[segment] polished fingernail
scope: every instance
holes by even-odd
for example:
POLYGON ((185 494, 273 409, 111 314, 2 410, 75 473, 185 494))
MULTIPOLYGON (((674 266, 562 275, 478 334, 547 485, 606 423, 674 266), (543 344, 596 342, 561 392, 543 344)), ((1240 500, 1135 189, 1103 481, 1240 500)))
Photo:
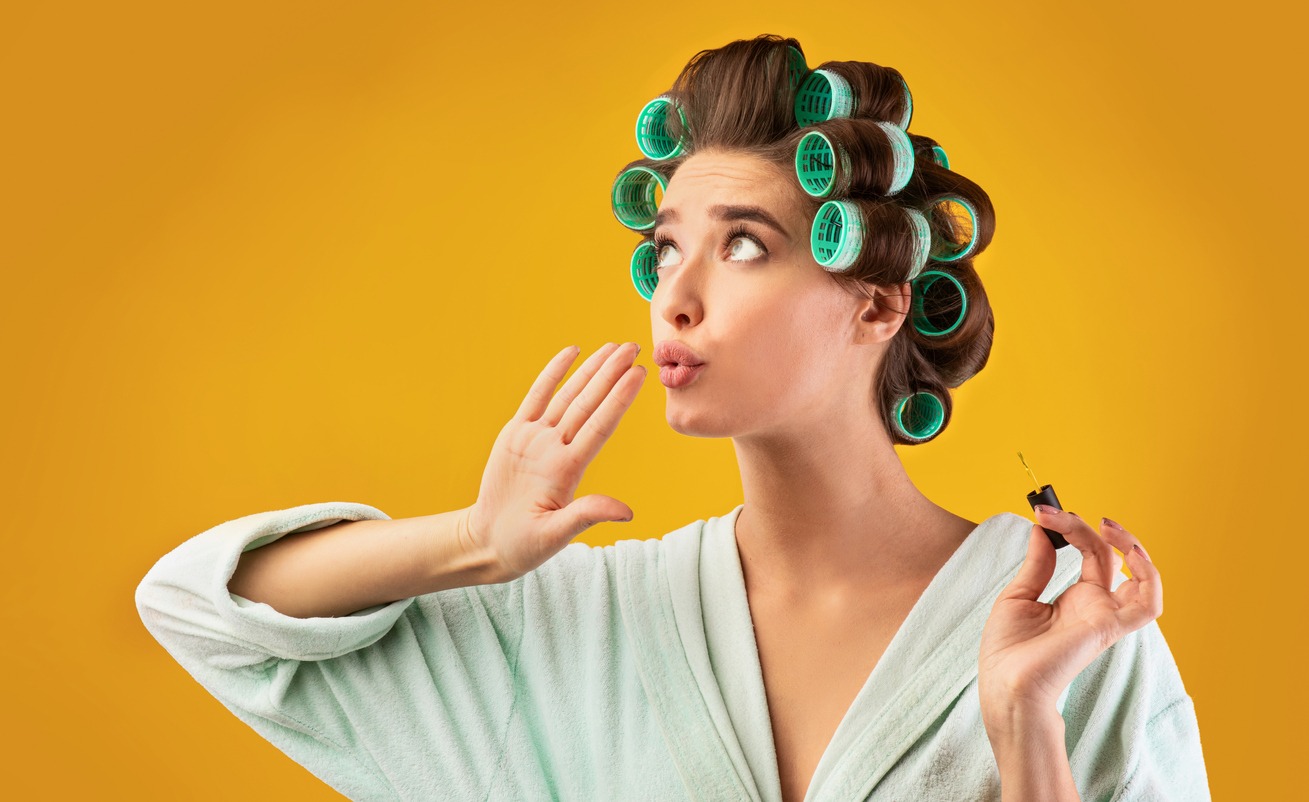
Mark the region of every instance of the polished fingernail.
POLYGON ((1071 515, 1080 519, 1080 516, 1076 513, 1072 511, 1067 511, 1069 515, 1071 515))
POLYGON ((1111 519, 1105 517, 1102 519, 1104 524, 1116 529, 1122 530, 1123 528, 1121 525, 1111 519))
POLYGON ((1139 544, 1134 544, 1132 548, 1148 560, 1150 559, 1148 555, 1144 550, 1139 544))
POLYGON ((636 346, 636 353, 638 356, 641 350, 641 347, 639 343, 634 343, 636 346))
POLYGON ((1045 504, 1038 504, 1033 508, 1036 512, 1044 514, 1056 514, 1061 511, 1045 504))

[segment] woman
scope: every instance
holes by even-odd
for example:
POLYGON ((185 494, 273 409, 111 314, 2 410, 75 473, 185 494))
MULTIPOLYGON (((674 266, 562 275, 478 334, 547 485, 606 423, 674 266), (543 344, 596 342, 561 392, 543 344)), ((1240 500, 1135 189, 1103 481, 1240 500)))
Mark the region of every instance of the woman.
POLYGON ((906 132, 913 102, 898 72, 874 64, 837 61, 809 71, 797 41, 765 36, 697 54, 664 98, 643 110, 639 138, 645 157, 621 172, 613 190, 618 220, 644 236, 633 261, 636 286, 648 299, 669 424, 682 434, 732 438, 741 470, 744 504, 661 537, 594 548, 570 541, 594 523, 632 520, 628 505, 604 495, 572 499, 582 475, 644 383, 635 344, 606 344, 554 392, 579 353, 570 347, 551 359, 495 442, 475 504, 463 510, 398 521, 365 504, 327 502, 237 518, 198 535, 163 557, 136 594, 142 620, 174 657, 234 713, 325 781, 353 798, 532 799, 1200 799, 1209 796, 1193 707, 1155 620, 1162 610, 1161 579, 1134 535, 1104 518, 1096 529, 1072 513, 1037 510, 1037 525, 1008 512, 975 524, 933 504, 909 480, 892 445, 929 441, 949 422, 951 389, 985 365, 994 322, 971 260, 990 241, 994 215, 982 189, 951 170, 935 142, 906 132), (945 214, 945 197, 972 214, 971 232, 945 214), (1044 529, 1061 533, 1074 548, 1055 549, 1044 529), (948 291, 931 292, 928 267, 948 291))

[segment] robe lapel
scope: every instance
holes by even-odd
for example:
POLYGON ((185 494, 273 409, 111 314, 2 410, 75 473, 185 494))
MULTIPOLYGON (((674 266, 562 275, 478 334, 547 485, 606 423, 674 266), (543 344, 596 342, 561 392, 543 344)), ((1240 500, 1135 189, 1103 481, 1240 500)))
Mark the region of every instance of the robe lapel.
POLYGON ((618 542, 616 552, 617 587, 621 613, 633 644, 639 676, 690 798, 708 800, 760 800, 759 793, 738 743, 709 660, 699 588, 701 533, 704 522, 699 521, 663 537, 663 548, 657 540, 618 542))
MULTIPOLYGON (((995 599, 1016 574, 1026 554, 1031 522, 1015 513, 997 513, 979 524, 940 570, 917 601, 839 725, 817 767, 807 795, 807 801, 866 799, 886 774, 977 675, 978 649, 983 628, 995 599)), ((1080 577, 1081 555, 1074 547, 1058 550, 1055 571, 1040 600, 1047 603, 1080 577)))
MULTIPOLYGON (((662 551, 657 541, 619 541, 616 551, 620 609, 633 643, 640 677, 690 796, 697 799, 742 799, 781 802, 780 782, 762 674, 735 536, 735 523, 744 505, 738 505, 730 514, 695 523, 664 536, 662 551)), ((1015 576, 1024 558, 1031 521, 1006 511, 981 522, 924 590, 837 728, 811 780, 806 802, 865 800, 889 770, 975 678, 981 632, 997 595, 1015 576)), ((1079 578, 1082 556, 1072 547, 1058 550, 1055 572, 1040 600, 1047 603, 1079 578)))

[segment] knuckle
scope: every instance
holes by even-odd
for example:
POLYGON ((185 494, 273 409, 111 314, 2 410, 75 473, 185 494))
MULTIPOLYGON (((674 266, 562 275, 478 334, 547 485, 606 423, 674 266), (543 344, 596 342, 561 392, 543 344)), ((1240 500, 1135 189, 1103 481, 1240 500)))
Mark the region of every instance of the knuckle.
POLYGON ((601 439, 607 439, 612 433, 612 429, 593 418, 588 420, 585 427, 601 439))

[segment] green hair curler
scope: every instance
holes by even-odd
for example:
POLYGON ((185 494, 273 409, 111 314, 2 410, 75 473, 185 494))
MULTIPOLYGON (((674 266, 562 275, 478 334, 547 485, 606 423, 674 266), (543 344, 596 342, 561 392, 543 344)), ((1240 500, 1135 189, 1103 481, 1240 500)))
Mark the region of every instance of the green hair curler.
POLYGON ((853 202, 842 200, 832 200, 824 203, 816 213, 811 230, 811 251, 819 265, 832 272, 844 271, 854 264, 862 248, 863 232, 863 221, 861 209, 853 202))
MULTIPOLYGON (((790 90, 794 91, 798 89, 809 70, 805 57, 798 48, 792 45, 786 45, 786 56, 790 90)), ((777 50, 769 51, 766 62, 770 70, 777 54, 777 50)))
POLYGON ((832 119, 850 116, 854 106, 853 92, 848 82, 838 74, 824 69, 816 69, 809 73, 797 91, 794 108, 795 119, 801 128, 832 119))
POLYGON ((912 441, 919 442, 929 439, 940 431, 944 423, 944 404, 936 395, 928 391, 920 391, 900 398, 894 405, 892 417, 899 434, 912 441))
POLYGON ((931 232, 930 225, 925 216, 918 209, 907 207, 902 207, 908 217, 913 237, 913 252, 910 273, 906 281, 913 281, 921 274, 928 261, 931 243, 931 232))
POLYGON ((909 127, 913 113, 913 103, 912 94, 903 76, 899 76, 902 84, 905 102, 905 110, 900 122, 898 124, 901 129, 905 130, 909 127))
MULTIPOLYGON (((956 261, 971 254, 978 240, 977 214, 973 205, 963 198, 955 194, 938 199, 933 205, 929 213, 934 216, 938 208, 945 204, 955 203, 963 207, 969 218, 970 234, 967 242, 960 246, 952 242, 944 241, 938 238, 935 242, 931 256, 933 260, 944 262, 956 261)), ((949 227, 952 232, 956 229, 955 223, 957 216, 951 213, 949 227)))
POLYGON ((658 283, 658 275, 656 269, 658 261, 657 251, 652 241, 646 240, 636 246, 631 259, 631 278, 636 289, 643 299, 649 302, 658 283))
POLYGON ((915 162, 913 145, 904 129, 892 123, 879 121, 875 124, 882 129, 886 134, 891 146, 894 166, 892 180, 886 194, 893 195, 897 193, 907 185, 912 175, 915 162))
POLYGON ((809 70, 805 57, 798 49, 793 46, 787 45, 788 57, 788 66, 790 78, 791 88, 797 91, 804 81, 805 77, 809 70))
POLYGON ((963 285, 957 278, 943 271, 931 270, 922 273, 912 284, 912 317, 915 330, 928 337, 940 337, 954 332, 964 320, 967 312, 967 296, 963 285))
POLYGON ((674 141, 668 131, 667 119, 670 108, 675 108, 680 119, 683 131, 687 130, 687 121, 680 104, 668 95, 660 95, 647 103, 639 112, 636 124, 636 135, 638 147, 647 158, 661 160, 672 158, 681 154, 685 148, 682 138, 674 141))
POLYGON ((797 146, 795 162, 797 177, 802 188, 812 197, 824 198, 832 194, 842 194, 847 191, 851 175, 850 161, 845 149, 835 144, 822 131, 810 131, 803 136, 797 146), (842 164, 840 187, 835 186, 835 164, 838 153, 842 164))
POLYGON ((656 186, 661 192, 667 189, 667 179, 659 172, 644 166, 635 166, 624 171, 615 179, 611 194, 611 201, 614 215, 622 225, 635 231, 645 231, 654 227, 657 208, 655 197, 656 186))
POLYGON ((946 153, 944 149, 938 145, 934 145, 932 148, 934 162, 945 169, 950 169, 949 161, 946 153))

